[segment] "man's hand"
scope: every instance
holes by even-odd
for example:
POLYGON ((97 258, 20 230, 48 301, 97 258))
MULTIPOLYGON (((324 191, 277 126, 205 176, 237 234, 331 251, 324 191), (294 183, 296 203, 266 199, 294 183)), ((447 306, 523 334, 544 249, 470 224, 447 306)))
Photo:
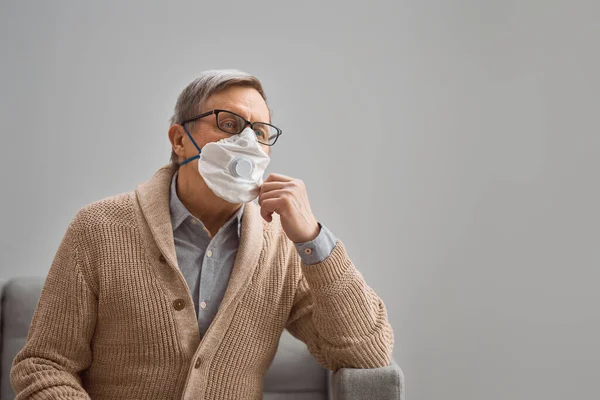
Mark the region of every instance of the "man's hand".
POLYGON ((261 187, 258 201, 261 208, 261 216, 268 222, 272 222, 272 215, 274 212, 280 215, 281 225, 288 238, 295 243, 301 243, 313 240, 318 236, 320 229, 317 221, 312 212, 304 183, 300 180, 277 174, 270 174, 261 187))

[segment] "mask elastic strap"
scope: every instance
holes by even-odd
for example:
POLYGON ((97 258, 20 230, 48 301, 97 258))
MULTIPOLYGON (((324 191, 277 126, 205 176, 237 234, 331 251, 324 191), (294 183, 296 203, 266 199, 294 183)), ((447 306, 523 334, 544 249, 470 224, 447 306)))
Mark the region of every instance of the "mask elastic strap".
MULTIPOLYGON (((199 153, 201 153, 201 149, 200 148, 195 141, 192 136, 187 129, 184 123, 182 125, 185 131, 194 145, 197 149, 199 153)), ((182 166, 192 161, 200 158, 200 154, 197 155, 192 157, 186 160, 179 164, 181 166, 182 166)))

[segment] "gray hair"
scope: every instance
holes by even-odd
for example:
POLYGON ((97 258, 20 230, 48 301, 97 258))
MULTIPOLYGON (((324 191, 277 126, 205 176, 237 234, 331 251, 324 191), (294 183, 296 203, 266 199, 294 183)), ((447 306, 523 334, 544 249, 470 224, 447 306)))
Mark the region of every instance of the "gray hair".
MULTIPOLYGON (((231 69, 225 70, 211 70, 202 72, 200 76, 189 84, 185 88, 178 97, 174 110, 174 113, 170 120, 170 126, 194 117, 202 112, 202 108, 209 97, 231 86, 245 86, 253 88, 258 91, 266 103, 266 97, 261 82, 254 76, 239 70, 231 69)), ((175 167, 179 167, 178 155, 172 150, 171 155, 171 162, 175 167)), ((194 123, 189 123, 189 129, 192 129, 194 123)))

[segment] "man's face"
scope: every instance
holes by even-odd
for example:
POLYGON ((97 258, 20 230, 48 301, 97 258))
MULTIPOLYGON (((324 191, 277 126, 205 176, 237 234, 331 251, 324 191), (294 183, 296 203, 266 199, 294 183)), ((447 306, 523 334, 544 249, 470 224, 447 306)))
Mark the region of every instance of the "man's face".
MULTIPOLYGON (((218 109, 231 111, 239 115, 252 122, 269 122, 269 111, 266 103, 258 91, 250 87, 236 86, 232 86, 209 97, 204 106, 202 112, 218 109)), ((216 124, 216 116, 213 114, 196 121, 191 130, 187 127, 196 142, 201 149, 209 142, 215 142, 231 136, 231 135, 219 129, 216 124)), ((183 136, 183 144, 185 153, 184 157, 180 157, 180 162, 198 154, 197 150, 187 135, 183 136)), ((270 146, 260 144, 266 153, 270 155, 270 146)))

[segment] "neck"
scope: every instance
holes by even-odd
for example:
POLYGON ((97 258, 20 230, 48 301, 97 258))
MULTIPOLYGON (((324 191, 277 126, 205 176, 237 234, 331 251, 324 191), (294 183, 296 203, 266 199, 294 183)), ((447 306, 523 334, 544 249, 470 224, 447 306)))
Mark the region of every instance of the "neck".
POLYGON ((176 184, 177 194, 181 202, 192 215, 199 219, 214 237, 218 231, 240 208, 242 204, 232 204, 215 195, 207 185, 202 177, 194 167, 197 163, 193 162, 179 168, 179 171, 176 184))

